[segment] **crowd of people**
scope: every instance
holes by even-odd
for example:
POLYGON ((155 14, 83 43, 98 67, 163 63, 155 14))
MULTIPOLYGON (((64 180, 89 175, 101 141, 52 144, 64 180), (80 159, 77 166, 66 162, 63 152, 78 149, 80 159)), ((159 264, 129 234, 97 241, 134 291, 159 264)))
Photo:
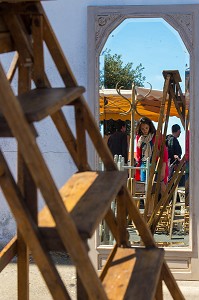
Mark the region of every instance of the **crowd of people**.
MULTIPOLYGON (((145 181, 146 179, 145 169, 147 160, 148 158, 151 164, 156 136, 156 131, 155 127, 153 123, 150 119, 146 117, 142 117, 138 122, 135 130, 136 138, 136 154, 135 158, 136 166, 142 169, 136 169, 135 179, 139 181, 145 181)), ((163 154, 163 158, 160 177, 161 187, 161 194, 166 190, 166 186, 168 182, 171 178, 177 166, 181 160, 182 153, 182 149, 178 140, 181 133, 181 129, 178 124, 174 124, 171 129, 171 134, 166 136, 166 140, 164 144, 163 154)), ((128 140, 126 132, 126 126, 124 121, 119 121, 116 131, 112 134, 110 136, 108 140, 108 146, 113 156, 116 154, 123 156, 126 164, 128 160, 129 146, 128 140)), ((158 148, 156 160, 157 161, 159 157, 160 149, 163 141, 163 137, 162 135, 158 137, 158 148)), ((186 144, 186 148, 188 147, 186 144)))

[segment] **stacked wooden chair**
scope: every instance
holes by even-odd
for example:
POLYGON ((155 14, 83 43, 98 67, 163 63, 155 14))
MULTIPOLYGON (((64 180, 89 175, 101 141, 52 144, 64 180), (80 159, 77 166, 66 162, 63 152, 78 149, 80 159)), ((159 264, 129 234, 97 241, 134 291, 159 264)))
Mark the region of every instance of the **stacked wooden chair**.
POLYGON ((69 294, 48 251, 65 251, 69 254, 77 271, 77 299, 163 299, 162 282, 164 281, 174 299, 184 299, 164 259, 164 250, 156 247, 152 234, 137 209, 126 186, 126 173, 117 170, 111 155, 99 132, 98 127, 82 95, 84 91, 83 87, 78 86, 50 25, 40 1, 22 2, 15 0, 0 3, 0 25, 1 53, 17 51, 8 75, 0 65, 0 131, 1 137, 12 137, 16 139, 18 146, 18 177, 16 182, 1 150, 0 155, 0 185, 18 226, 18 234, 0 253, 0 270, 4 269, 11 259, 17 254, 18 268, 18 299, 22 300, 29 299, 29 282, 28 278, 29 256, 30 251, 48 287, 53 299, 70 299, 69 294), (36 131, 35 122, 39 122, 47 117, 51 118, 72 158, 78 170, 59 191, 47 166, 37 143, 37 137, 40 133, 36 131), (102 219, 106 221, 113 235, 116 242, 99 278, 88 255, 89 249, 87 241, 91 238, 102 219), (45 44, 63 81, 64 87, 56 88, 52 87, 45 71, 44 64, 44 44, 45 44), (87 133, 105 167, 105 171, 98 172, 91 169, 88 159, 86 137, 87 133), (143 247, 132 248, 128 240, 127 223, 127 211, 133 221, 143 241, 143 247), (74 107, 76 127, 76 136, 74 136, 62 110, 62 106, 70 106, 74 107), (14 94, 10 84, 16 70, 18 71, 18 96, 14 94), (38 189, 45 200, 46 206, 42 211, 38 213, 37 196, 38 189), (117 203, 117 216, 115 217, 111 209, 111 203, 114 198, 117 203), (34 83, 35 88, 31 89, 34 83))
POLYGON ((172 203, 172 208, 170 230, 170 238, 172 238, 173 230, 175 228, 175 224, 176 226, 178 231, 184 232, 184 234, 188 233, 189 227, 189 206, 186 204, 185 199, 185 187, 177 187, 175 191, 172 203), (179 197, 179 202, 177 202, 177 197, 179 197), (180 230, 179 228, 180 226, 180 230))

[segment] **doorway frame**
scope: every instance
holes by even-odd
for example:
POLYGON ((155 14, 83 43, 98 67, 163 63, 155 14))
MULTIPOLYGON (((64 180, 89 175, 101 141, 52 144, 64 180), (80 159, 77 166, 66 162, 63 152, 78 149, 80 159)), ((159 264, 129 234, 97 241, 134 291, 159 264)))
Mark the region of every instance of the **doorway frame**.
MULTIPOLYGON (((185 5, 152 5, 104 6, 88 6, 88 21, 87 25, 88 43, 88 82, 87 93, 88 103, 91 110, 94 114, 95 119, 99 121, 99 107, 98 103, 99 93, 99 56, 104 45, 110 33, 127 18, 162 18, 178 32, 188 51, 190 56, 190 138, 191 142, 190 153, 190 173, 189 177, 190 187, 190 217, 189 240, 189 247, 169 248, 165 247, 165 255, 169 266, 174 274, 175 278, 179 280, 199 280, 199 269, 196 267, 199 262, 199 249, 198 245, 199 237, 199 201, 197 201, 199 193, 199 185, 196 180, 199 176, 199 168, 194 168, 195 165, 199 165, 199 138, 196 136, 199 131, 199 102, 196 95, 199 95, 199 84, 197 84, 199 77, 199 5, 195 4, 185 5)), ((111 246, 100 246, 98 231, 96 231, 95 237, 90 242, 91 251, 89 252, 98 270, 102 267, 104 262, 110 251, 111 246)), ((91 164, 95 167, 97 163, 97 156, 94 150, 90 149, 91 164)))

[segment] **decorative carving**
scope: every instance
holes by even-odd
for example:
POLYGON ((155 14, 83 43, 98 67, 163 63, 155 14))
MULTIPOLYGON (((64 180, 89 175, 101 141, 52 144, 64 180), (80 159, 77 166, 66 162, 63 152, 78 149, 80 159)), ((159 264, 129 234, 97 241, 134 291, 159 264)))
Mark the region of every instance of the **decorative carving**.
POLYGON ((107 32, 107 37, 111 31, 117 26, 115 25, 119 25, 124 18, 121 14, 112 13, 114 14, 104 15, 97 15, 96 20, 96 37, 95 35, 96 43, 96 50, 99 48, 103 39, 106 35, 107 32))
MULTIPOLYGON (((193 38, 192 34, 193 22, 193 14, 183 14, 176 13, 172 14, 159 14, 159 17, 161 17, 177 30, 184 42, 189 52, 191 53, 193 48, 193 38)), ((100 47, 105 38, 107 38, 111 31, 115 28, 125 19, 126 19, 127 15, 119 13, 112 13, 100 15, 96 15, 96 34, 95 38, 96 42, 96 50, 99 50, 100 47)), ((143 15, 142 16, 136 15, 136 18, 142 17, 143 15)), ((153 15, 149 15, 149 17, 156 17, 153 15)), ((129 14, 129 17, 135 17, 135 15, 130 16, 129 14)))
POLYGON ((177 30, 184 42, 190 53, 192 51, 193 47, 193 37, 192 33, 193 23, 193 15, 191 14, 173 14, 171 15, 164 15, 163 18, 171 25, 177 30))

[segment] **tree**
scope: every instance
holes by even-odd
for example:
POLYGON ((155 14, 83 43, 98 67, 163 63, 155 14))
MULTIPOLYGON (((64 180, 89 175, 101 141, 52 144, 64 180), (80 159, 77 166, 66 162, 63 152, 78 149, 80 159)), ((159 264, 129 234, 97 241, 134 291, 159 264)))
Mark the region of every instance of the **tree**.
POLYGON ((117 83, 120 82, 119 86, 123 85, 123 89, 131 89, 132 87, 132 83, 134 82, 136 86, 144 86, 145 76, 142 76, 142 71, 143 73, 144 68, 141 63, 135 68, 133 70, 133 64, 132 62, 128 62, 128 63, 124 65, 121 54, 110 54, 111 50, 106 49, 103 54, 105 55, 104 60, 104 68, 100 70, 100 88, 104 87, 105 88, 115 88, 117 83))

